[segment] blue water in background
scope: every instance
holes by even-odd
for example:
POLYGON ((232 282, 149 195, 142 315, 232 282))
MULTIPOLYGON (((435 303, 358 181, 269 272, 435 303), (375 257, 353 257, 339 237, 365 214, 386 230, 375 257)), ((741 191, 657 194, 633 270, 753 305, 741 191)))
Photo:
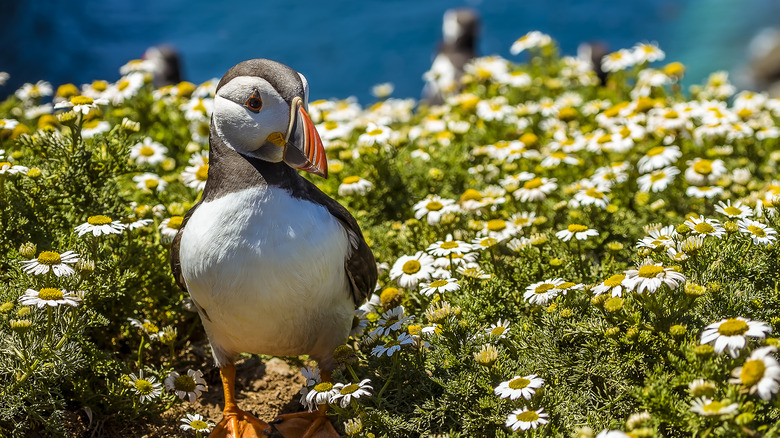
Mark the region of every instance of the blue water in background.
POLYGON ((510 43, 530 30, 539 29, 557 40, 564 54, 574 54, 580 41, 600 40, 606 42, 612 51, 641 42, 657 42, 667 54, 666 61, 682 61, 688 66, 687 82, 700 82, 708 73, 720 69, 732 70, 744 61, 746 43, 762 27, 780 25, 780 0, 587 0, 526 1, 522 0, 447 1, 443 0, 329 1, 300 0, 296 2, 269 1, 159 0, 10 0, 0 12, 0 70, 10 72, 11 79, 0 91, 0 96, 9 94, 22 83, 45 79, 55 84, 86 83, 96 79, 117 80, 119 67, 130 59, 139 58, 149 45, 171 43, 181 52, 185 79, 198 83, 213 77, 219 78, 231 66, 245 59, 263 57, 280 61, 305 74, 310 82, 312 99, 355 96, 364 104, 372 102, 371 85, 389 81, 396 85, 394 96, 418 98, 423 85, 421 75, 428 69, 441 34, 441 16, 447 8, 467 5, 478 10, 482 19, 482 35, 479 46, 480 55, 497 54, 520 62, 523 58, 509 55, 510 43))

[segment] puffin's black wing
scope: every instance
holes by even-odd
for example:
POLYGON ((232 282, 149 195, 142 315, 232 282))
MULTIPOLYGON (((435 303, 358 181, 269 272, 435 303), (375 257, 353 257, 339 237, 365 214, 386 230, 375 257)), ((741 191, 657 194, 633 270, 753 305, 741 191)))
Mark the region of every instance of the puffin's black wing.
POLYGON ((200 201, 187 212, 183 219, 180 227, 172 243, 170 253, 170 263, 173 276, 177 284, 185 293, 187 290, 186 284, 182 273, 180 259, 180 244, 183 231, 188 221, 200 203, 200 201))
POLYGON ((352 297, 356 306, 361 305, 374 290, 378 277, 377 266, 372 252, 365 240, 359 226, 354 218, 347 209, 314 186, 307 184, 309 199, 324 206, 344 227, 347 232, 352 249, 352 253, 345 263, 345 268, 350 280, 352 297))

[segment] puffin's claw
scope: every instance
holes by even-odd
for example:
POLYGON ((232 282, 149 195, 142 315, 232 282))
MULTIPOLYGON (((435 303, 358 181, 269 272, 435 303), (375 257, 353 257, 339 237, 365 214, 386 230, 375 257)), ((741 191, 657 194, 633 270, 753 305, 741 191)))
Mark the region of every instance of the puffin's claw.
POLYGON ((208 438, 259 438, 269 436, 272 432, 270 425, 245 411, 236 408, 230 410, 226 410, 222 419, 215 427, 208 438))
POLYGON ((326 415, 325 410, 323 409, 313 412, 303 412, 281 415, 271 422, 274 428, 285 438, 335 438, 340 437, 326 415))

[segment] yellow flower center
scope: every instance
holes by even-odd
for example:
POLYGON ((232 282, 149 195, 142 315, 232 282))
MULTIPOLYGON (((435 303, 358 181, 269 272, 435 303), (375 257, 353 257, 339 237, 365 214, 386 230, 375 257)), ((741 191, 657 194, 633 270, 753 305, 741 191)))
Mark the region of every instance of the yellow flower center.
POLYGON ((483 247, 490 247, 495 245, 499 242, 498 241, 497 239, 488 237, 484 239, 480 240, 479 245, 483 247))
POLYGON ((494 219, 489 221, 488 221, 486 226, 489 231, 495 231, 493 232, 504 230, 506 227, 506 223, 504 220, 498 219, 494 219))
MULTIPOLYGON (((503 334, 506 330, 506 327, 502 326, 498 326, 494 328, 493 328, 490 333, 493 336, 499 336, 503 334)), ((510 384, 511 386, 511 381, 510 384)), ((515 389, 517 388, 512 388, 515 389)))
POLYGON ((694 226, 694 230, 701 234, 709 234, 714 232, 715 230, 713 226, 708 223, 704 222, 700 222, 702 223, 699 223, 694 226))
POLYGON ((106 225, 111 223, 112 219, 106 216, 102 215, 97 215, 93 216, 90 216, 87 220, 87 222, 91 225, 106 225))
POLYGON ((675 119, 679 117, 679 113, 678 115, 677 111, 671 110, 669 111, 668 111, 664 114, 664 118, 669 119, 675 119))
POLYGON ((344 395, 351 394, 355 392, 359 389, 359 385, 354 383, 344 387, 340 390, 340 394, 344 395))
POLYGON ((568 157, 566 153, 562 152, 555 152, 551 154, 551 157, 554 158, 561 160, 562 160, 568 157))
POLYGON ((472 189, 468 189, 461 195, 460 200, 462 202, 470 200, 474 200, 478 201, 482 199, 482 197, 481 193, 476 190, 472 189))
POLYGON ((650 157, 653 157, 661 154, 665 151, 665 147, 663 146, 659 146, 653 148, 648 151, 646 155, 650 157))
POLYGON ((586 195, 593 198, 603 198, 603 193, 598 190, 595 188, 590 188, 585 191, 586 195))
POLYGON ((70 99, 70 102, 75 105, 87 105, 95 103, 93 102, 95 101, 91 98, 86 96, 78 95, 80 96, 75 96, 70 99))
POLYGON ((106 90, 108 86, 107 82, 103 80, 95 80, 97 81, 93 81, 91 85, 94 90, 99 91, 101 92, 106 90))
POLYGON ((695 172, 703 175, 707 175, 713 172, 712 163, 710 160, 702 159, 697 162, 692 166, 695 172))
POLYGON ((656 182, 661 180, 665 178, 666 176, 665 172, 661 171, 657 172, 650 175, 650 181, 652 182, 656 182))
POLYGON ((453 249, 459 247, 459 245, 457 242, 453 241, 444 241, 440 246, 440 248, 445 249, 453 249))
POLYGON ((11 165, 11 163, 9 162, 0 162, 0 168, 10 167, 11 165))
POLYGON ((747 387, 751 387, 755 385, 763 378, 766 368, 766 367, 763 361, 759 359, 752 360, 749 360, 745 362, 740 373, 740 379, 743 385, 747 387))
POLYGON ((749 327, 745 321, 734 318, 727 319, 727 320, 718 326, 718 333, 725 336, 733 336, 742 335, 748 331, 749 327))
POLYGON ((324 382, 317 384, 314 388, 315 391, 320 392, 326 392, 331 390, 333 386, 333 384, 329 382, 324 382))
POLYGON ((449 283, 445 280, 441 279, 433 281, 429 285, 429 287, 434 288, 439 288, 444 286, 448 284, 449 283))
POLYGON ((702 408, 705 412, 718 413, 723 409, 728 406, 728 405, 719 401, 713 401, 703 406, 702 408))
POLYGON ((38 298, 42 300, 51 301, 58 300, 63 298, 63 294, 62 290, 55 288, 42 288, 38 294, 38 298))
POLYGON ((516 417, 518 421, 527 422, 533 422, 539 419, 539 415, 534 411, 526 411, 519 414, 516 417))
POLYGON ((537 177, 532 179, 525 182, 523 186, 524 189, 533 190, 531 189, 536 189, 542 186, 543 182, 541 178, 537 177))
POLYGON ((335 129, 339 126, 337 122, 333 121, 328 121, 324 123, 324 126, 326 130, 331 130, 335 129))
POLYGON ((152 393, 154 389, 152 383, 145 379, 137 379, 135 382, 135 388, 139 393, 143 395, 147 395, 152 393))
POLYGON ((383 133, 383 130, 379 129, 374 129, 366 133, 369 135, 372 136, 377 136, 383 133))
POLYGON ((61 259, 60 254, 50 251, 43 251, 37 258, 38 263, 44 265, 50 265, 48 266, 59 264, 61 263, 61 259))
POLYGON ((755 225, 751 225, 746 228, 752 233, 752 234, 758 237, 765 237, 766 233, 763 228, 760 227, 755 225))
POLYGON ((196 383, 192 377, 188 375, 181 375, 174 380, 174 386, 176 390, 188 392, 193 392, 196 388, 196 383))
POLYGON ((611 288, 620 285, 625 278, 625 274, 615 274, 604 281, 604 285, 609 287, 611 288))
POLYGON ((546 292, 549 290, 554 288, 554 285, 550 283, 543 283, 535 288, 534 292, 537 294, 541 294, 546 292))
POLYGON ((565 282, 558 285, 557 288, 563 290, 563 289, 567 289, 573 286, 575 286, 575 283, 571 282, 565 282))
POLYGON ((727 215, 732 216, 738 216, 742 214, 742 210, 736 207, 732 206, 727 206, 729 207, 724 208, 724 211, 727 215))
POLYGON ((209 165, 210 164, 205 164, 201 166, 200 166, 196 172, 195 175, 196 179, 200 181, 206 181, 208 175, 209 165))
POLYGON ((421 267, 421 265, 419 261, 415 260, 410 260, 406 262, 405 262, 402 268, 402 270, 405 274, 410 275, 414 274, 420 271, 421 267))
POLYGON ((360 177, 356 176, 351 176, 344 178, 344 179, 342 183, 345 184, 349 185, 357 183, 360 179, 360 177))
POLYGON ((156 325, 150 322, 144 322, 142 325, 143 330, 147 333, 155 333, 159 332, 159 327, 156 325))
POLYGON ((142 147, 141 147, 139 152, 141 156, 149 157, 154 155, 156 151, 152 148, 148 146, 144 146, 142 147))
POLYGON ((645 278, 653 278, 665 271, 664 270, 663 266, 655 265, 643 265, 638 271, 638 276, 645 278))
POLYGON ((443 204, 441 202, 437 201, 434 200, 427 203, 425 207, 428 211, 438 211, 442 209, 443 208, 443 204))
POLYGON ((531 382, 529 379, 523 378, 518 378, 514 379, 508 383, 508 387, 511 389, 522 389, 528 386, 531 382))
POLYGON ((567 228, 568 231, 572 233, 576 233, 583 232, 589 229, 588 228, 588 227, 583 225, 577 224, 570 224, 567 228))
POLYGON ((196 431, 200 430, 204 430, 208 428, 208 426, 206 422, 201 420, 195 420, 190 423, 190 426, 196 430, 196 431))
POLYGON ((179 216, 175 216, 171 217, 167 225, 168 228, 175 229, 179 229, 181 226, 183 219, 183 217, 179 216))

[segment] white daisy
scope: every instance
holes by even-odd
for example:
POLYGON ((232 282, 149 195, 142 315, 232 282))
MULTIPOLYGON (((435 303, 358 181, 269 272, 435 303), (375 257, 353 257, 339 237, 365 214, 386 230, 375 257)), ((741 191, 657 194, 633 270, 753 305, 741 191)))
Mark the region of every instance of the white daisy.
POLYGON ((711 236, 718 238, 720 238, 725 234, 725 230, 718 220, 714 219, 708 219, 703 216, 692 217, 683 223, 688 226, 693 233, 706 237, 711 236))
POLYGON ((209 170, 208 157, 204 157, 203 162, 199 163, 193 164, 191 159, 191 165, 186 167, 181 173, 181 180, 185 185, 198 191, 202 191, 205 187, 209 170))
POLYGON ((402 326, 413 319, 413 316, 404 316, 405 311, 404 306, 400 305, 383 313, 379 320, 377 322, 377 327, 373 331, 369 333, 369 336, 376 337, 387 335, 393 332, 400 330, 402 326))
POLYGON ((537 410, 528 410, 528 407, 524 407, 514 411, 508 415, 505 426, 515 431, 519 429, 524 431, 537 428, 538 427, 549 422, 549 415, 541 408, 537 410))
POLYGON ((701 336, 701 343, 704 344, 714 343, 714 351, 719 354, 725 351, 733 358, 738 357, 741 349, 745 347, 747 340, 746 336, 762 339, 768 334, 772 332, 772 328, 765 322, 754 321, 741 317, 736 317, 722 320, 711 324, 705 327, 701 336))
POLYGON ((587 226, 578 224, 569 224, 567 229, 556 232, 556 236, 560 239, 565 242, 571 240, 572 237, 578 240, 586 240, 590 237, 599 235, 599 232, 597 230, 588 228, 587 226))
POLYGON ((627 289, 635 291, 640 294, 646 291, 651 293, 656 291, 663 285, 667 285, 671 290, 675 289, 686 280, 685 275, 670 268, 666 268, 660 263, 654 263, 651 259, 647 259, 636 269, 630 269, 625 272, 626 276, 624 283, 627 289))
POLYGON ((535 374, 531 374, 523 377, 519 376, 516 376, 509 380, 502 382, 494 389, 494 393, 501 398, 508 398, 515 401, 521 397, 527 400, 531 400, 537 389, 538 389, 543 385, 544 381, 535 374))
POLYGON ((691 411, 702 416, 717 416, 733 414, 737 412, 739 407, 738 403, 732 403, 731 400, 726 399, 720 400, 722 401, 713 400, 707 397, 699 397, 701 398, 694 399, 691 404, 691 411))
POLYGON ((584 188, 575 193, 572 204, 575 208, 581 205, 586 205, 584 206, 592 205, 605 210, 610 201, 609 197, 606 194, 606 192, 597 187, 591 187, 589 188, 584 188))
POLYGON ((338 391, 337 389, 334 389, 334 384, 330 382, 321 382, 313 387, 312 389, 307 392, 306 396, 301 398, 301 403, 308 408, 309 412, 313 411, 315 409, 320 405, 329 403, 338 391))
POLYGON ((652 148, 638 161, 637 166, 640 173, 645 173, 672 165, 683 155, 678 146, 658 146, 653 148, 652 148))
POLYGON ((416 288, 420 282, 429 281, 435 269, 433 265, 434 260, 432 256, 422 251, 418 251, 414 256, 402 256, 395 262, 389 273, 391 279, 396 281, 398 285, 404 288, 412 290, 416 288))
POLYGON ((625 284, 626 274, 616 274, 611 276, 591 289, 595 296, 598 296, 610 292, 612 297, 621 297, 626 286, 625 284))
POLYGON ((462 255, 466 253, 471 252, 473 248, 470 243, 452 239, 452 235, 447 235, 446 240, 436 242, 430 245, 426 250, 428 253, 436 257, 448 257, 451 255, 462 255))
POLYGON ((68 305, 74 307, 78 307, 81 298, 72 292, 56 288, 47 287, 43 288, 38 291, 31 289, 27 289, 24 294, 19 299, 20 304, 24 306, 36 306, 39 308, 43 308, 47 306, 52 307, 57 307, 60 305, 68 305))
POLYGON ((741 385, 751 394, 758 393, 760 398, 768 402, 772 397, 780 388, 780 365, 776 359, 771 355, 778 350, 773 346, 765 346, 752 351, 750 356, 741 367, 735 368, 732 372, 732 378, 729 383, 741 385))
POLYGON ((21 261, 24 273, 35 275, 41 275, 52 271, 57 277, 73 275, 76 271, 70 265, 77 263, 79 259, 79 255, 73 251, 67 251, 61 254, 53 251, 44 251, 39 254, 37 258, 24 261, 21 261))
POLYGON ((339 196, 356 195, 364 195, 374 187, 373 183, 358 176, 351 176, 344 178, 338 188, 338 192, 339 196))
POLYGON ((460 285, 457 279, 451 278, 445 278, 443 279, 438 279, 426 284, 422 284, 421 287, 420 293, 426 296, 430 296, 435 293, 444 294, 448 292, 452 292, 456 291, 460 289, 460 285))
POLYGON ((205 419, 202 415, 195 413, 197 414, 186 414, 186 416, 180 420, 183 424, 180 425, 180 428, 185 431, 194 431, 197 433, 209 433, 215 425, 209 421, 205 419))
POLYGON ((129 376, 129 381, 130 387, 136 394, 140 395, 140 400, 142 403, 157 397, 162 393, 162 383, 156 382, 156 378, 154 376, 150 376, 144 379, 143 370, 140 370, 137 377, 133 372, 129 376))
POLYGON ((182 224, 183 220, 183 216, 173 216, 163 220, 158 228, 163 242, 168 243, 172 242, 182 224))
POLYGON ((769 227, 762 223, 746 218, 737 221, 740 232, 747 234, 752 240, 755 245, 767 245, 777 240, 776 236, 777 232, 774 228, 769 227))
POLYGON ((168 149, 158 142, 153 141, 150 137, 146 137, 142 142, 131 147, 130 152, 130 158, 134 160, 137 164, 142 165, 147 164, 152 165, 156 165, 165 160, 168 149))
POLYGON ((672 166, 653 171, 637 178, 637 182, 639 186, 639 190, 642 192, 663 192, 680 172, 676 167, 670 167, 672 166))
POLYGON ((121 234, 126 226, 121 222, 117 220, 113 220, 109 217, 104 215, 89 216, 86 222, 76 227, 75 230, 78 234, 79 238, 85 234, 90 233, 95 237, 103 235, 116 234, 121 234))
POLYGON ((689 167, 685 170, 685 177, 688 182, 695 185, 699 185, 716 184, 719 179, 726 173, 726 168, 724 163, 721 159, 711 160, 701 158, 697 158, 688 162, 689 167))
POLYGON ((305 386, 310 387, 322 382, 321 377, 320 371, 319 367, 310 368, 310 366, 306 366, 301 368, 301 372, 305 379, 305 386))
POLYGON ((388 142, 392 134, 392 130, 386 126, 381 125, 369 122, 366 128, 366 132, 358 137, 358 145, 363 146, 382 145, 388 142))
POLYGON ((596 438, 632 438, 631 436, 622 431, 618 430, 608 430, 604 429, 600 433, 596 435, 596 438))
POLYGON ((13 165, 9 162, 0 162, 0 175, 9 174, 27 173, 29 170, 29 168, 24 166, 18 165, 13 165))
POLYGON ((738 201, 734 205, 733 206, 730 199, 724 202, 720 201, 716 206, 716 212, 722 214, 731 218, 738 218, 740 219, 747 218, 753 215, 753 210, 749 206, 745 205, 738 201))
POLYGON ((182 400, 186 398, 192 403, 204 392, 208 390, 207 385, 200 370, 195 370, 189 369, 186 374, 182 375, 175 371, 170 372, 164 381, 166 389, 173 392, 182 400))
POLYGON ((429 195, 428 197, 416 203, 413 207, 415 218, 419 220, 425 217, 429 225, 433 225, 438 224, 443 214, 450 213, 458 211, 458 207, 455 203, 455 200, 442 198, 437 195, 429 195))
POLYGON ((546 280, 529 285, 524 294, 524 299, 533 304, 541 305, 545 305, 559 295, 561 291, 557 288, 564 283, 564 279, 556 278, 554 279, 546 280))
POLYGON ((633 55, 636 59, 638 63, 659 61, 665 59, 665 54, 656 44, 638 43, 632 50, 633 55))
POLYGON ((524 182, 523 186, 521 187, 513 193, 514 197, 522 202, 529 202, 540 201, 546 199, 547 195, 554 191, 558 186, 555 178, 536 177, 524 182))
POLYGON ((724 192, 724 188, 717 186, 689 186, 686 190, 686 195, 690 197, 710 199, 721 196, 724 192))
POLYGON ((68 100, 57 103, 54 107, 54 109, 60 109, 67 108, 77 113, 80 113, 86 116, 92 109, 98 109, 98 105, 106 105, 109 103, 107 99, 101 98, 94 99, 90 97, 79 95, 72 97, 68 100))
POLYGON ((136 183, 136 187, 140 190, 147 190, 160 192, 164 191, 165 187, 167 186, 167 182, 158 175, 153 173, 146 173, 134 176, 132 179, 136 183))
POLYGON ((410 345, 415 344, 415 340, 412 336, 407 333, 401 333, 397 339, 390 341, 385 344, 374 347, 371 354, 377 357, 381 357, 384 354, 388 356, 388 357, 392 356, 395 352, 400 350, 404 345, 410 345))
POLYGON ((510 53, 513 55, 517 55, 522 52, 529 49, 546 46, 552 43, 552 39, 550 36, 539 31, 531 31, 514 41, 510 49, 510 53))
POLYGON ((485 329, 485 331, 489 336, 497 338, 506 338, 506 336, 509 332, 509 327, 510 323, 509 320, 505 320, 499 319, 498 321, 485 329))
POLYGON ((350 404, 353 399, 358 399, 364 396, 370 396, 371 394, 370 390, 373 389, 369 384, 371 379, 365 379, 360 382, 348 384, 338 383, 333 386, 335 392, 331 400, 332 404, 338 401, 340 406, 346 409, 350 404))

